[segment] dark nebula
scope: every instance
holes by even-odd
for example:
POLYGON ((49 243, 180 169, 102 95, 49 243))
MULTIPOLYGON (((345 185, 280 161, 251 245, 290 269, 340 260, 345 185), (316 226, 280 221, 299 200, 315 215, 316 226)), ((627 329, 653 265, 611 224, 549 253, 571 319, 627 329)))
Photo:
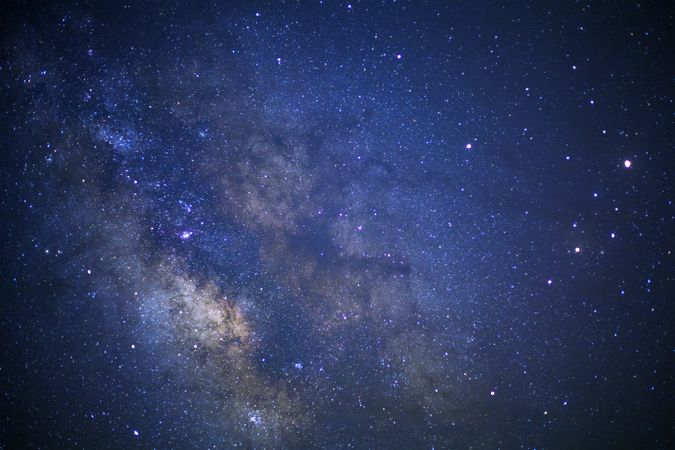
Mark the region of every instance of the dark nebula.
POLYGON ((0 253, 0 448, 191 448, 528 449, 671 448, 675 445, 673 203, 673 8, 668 2, 537 2, 327 1, 261 1, 3 2, 0 52, 0 191, 2 242, 0 253))

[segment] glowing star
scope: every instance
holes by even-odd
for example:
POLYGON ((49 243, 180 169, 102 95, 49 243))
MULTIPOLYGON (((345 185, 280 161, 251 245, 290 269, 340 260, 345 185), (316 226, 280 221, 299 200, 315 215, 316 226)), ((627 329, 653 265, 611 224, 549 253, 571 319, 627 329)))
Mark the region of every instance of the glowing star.
POLYGON ((575 253, 580 253, 581 250, 580 247, 575 247, 574 250, 575 253))
POLYGON ((610 236, 613 240, 616 236, 616 234, 612 232, 610 235, 610 236))
POLYGON ((190 239, 193 233, 192 231, 182 231, 184 232, 180 233, 180 239, 185 240, 186 240, 190 239))
POLYGON ((255 425, 260 425, 262 421, 261 417, 260 416, 257 412, 251 412, 253 413, 249 413, 248 418, 249 422, 255 425))
POLYGON ((397 60, 401 60, 402 58, 402 54, 396 54, 396 58, 397 60))
POLYGON ((133 433, 134 436, 139 436, 139 432, 136 430, 134 430, 133 433))
POLYGON ((495 394, 495 391, 491 391, 490 394, 492 396, 496 395, 495 394))
POLYGON ((471 143, 467 143, 465 148, 469 150, 472 148, 472 144, 471 143))
POLYGON ((630 160, 626 159, 624 162, 624 167, 626 168, 630 168, 632 166, 632 162, 630 160))
POLYGON ((553 280, 552 279, 548 279, 547 281, 547 285, 549 285, 549 286, 553 284, 553 280))

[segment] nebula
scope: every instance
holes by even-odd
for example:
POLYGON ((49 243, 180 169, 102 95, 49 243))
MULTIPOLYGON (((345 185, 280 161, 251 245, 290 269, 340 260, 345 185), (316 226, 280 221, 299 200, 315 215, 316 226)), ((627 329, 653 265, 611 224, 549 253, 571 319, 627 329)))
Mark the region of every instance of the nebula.
POLYGON ((10 2, 1 16, 0 199, 4 240, 0 256, 0 318, 2 401, 0 448, 671 448, 671 356, 673 194, 668 150, 672 144, 668 38, 673 18, 652 5, 416 2, 280 2, 137 2, 127 5, 96 2, 10 2))

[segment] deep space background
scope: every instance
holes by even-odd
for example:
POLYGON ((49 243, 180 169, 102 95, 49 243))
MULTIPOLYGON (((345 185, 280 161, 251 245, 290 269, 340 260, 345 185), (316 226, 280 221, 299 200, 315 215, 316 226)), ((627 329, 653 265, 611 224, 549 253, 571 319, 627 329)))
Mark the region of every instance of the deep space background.
POLYGON ((385 449, 506 448, 671 448, 675 445, 673 203, 673 7, 669 2, 537 2, 327 1, 259 1, 3 2, 0 14, 0 192, 2 244, 0 255, 0 448, 378 448, 385 449))

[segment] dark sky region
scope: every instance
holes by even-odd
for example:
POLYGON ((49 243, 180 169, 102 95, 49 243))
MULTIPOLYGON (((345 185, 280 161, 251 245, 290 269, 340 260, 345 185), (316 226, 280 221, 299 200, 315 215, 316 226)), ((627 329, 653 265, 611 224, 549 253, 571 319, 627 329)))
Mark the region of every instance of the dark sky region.
POLYGON ((675 446, 673 202, 673 10, 671 2, 453 1, 154 1, 4 2, 0 14, 0 231, 0 448, 287 449, 667 449, 675 446))

